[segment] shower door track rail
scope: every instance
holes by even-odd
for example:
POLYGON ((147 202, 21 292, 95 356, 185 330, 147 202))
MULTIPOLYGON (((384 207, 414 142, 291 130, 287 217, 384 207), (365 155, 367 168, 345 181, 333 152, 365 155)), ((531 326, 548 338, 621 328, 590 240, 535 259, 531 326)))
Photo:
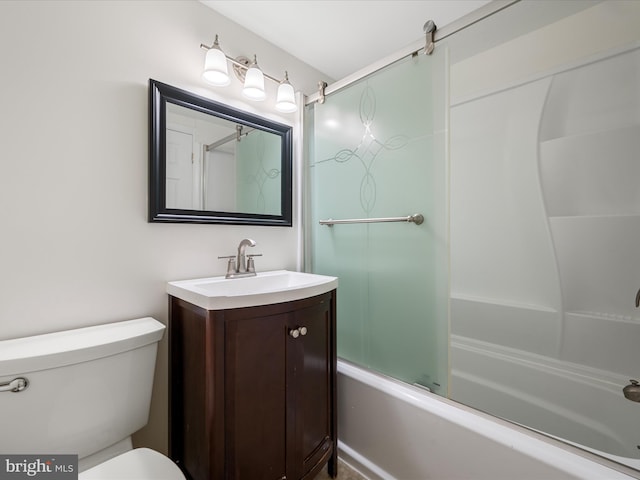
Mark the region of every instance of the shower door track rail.
POLYGON ((348 219, 334 220, 330 218, 326 220, 319 220, 319 224, 331 227, 336 224, 347 224, 370 223, 404 222, 413 223, 420 226, 424 221, 424 217, 421 213, 402 217, 365 218, 355 219, 348 219))
MULTIPOLYGON (((350 75, 323 88, 319 85, 319 91, 304 97, 305 105, 310 105, 317 102, 321 103, 320 99, 327 95, 334 93, 376 72, 409 56, 413 56, 423 51, 425 47, 425 39, 423 38, 402 49, 350 75)), ((440 29, 435 29, 433 41, 436 43, 516 3, 521 0, 493 0, 488 3, 440 29)))

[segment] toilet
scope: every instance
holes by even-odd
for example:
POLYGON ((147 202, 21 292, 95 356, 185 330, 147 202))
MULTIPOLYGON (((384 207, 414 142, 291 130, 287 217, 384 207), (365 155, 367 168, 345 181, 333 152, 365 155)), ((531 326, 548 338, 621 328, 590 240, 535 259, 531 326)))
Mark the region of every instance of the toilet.
POLYGON ((146 480, 186 480, 181 471, 168 457, 148 448, 132 448, 131 435, 147 423, 151 398, 157 347, 166 327, 155 319, 148 317, 126 321, 16 339, 0 341, 0 450, 1 454, 78 454, 79 478, 83 480, 129 479, 146 480))

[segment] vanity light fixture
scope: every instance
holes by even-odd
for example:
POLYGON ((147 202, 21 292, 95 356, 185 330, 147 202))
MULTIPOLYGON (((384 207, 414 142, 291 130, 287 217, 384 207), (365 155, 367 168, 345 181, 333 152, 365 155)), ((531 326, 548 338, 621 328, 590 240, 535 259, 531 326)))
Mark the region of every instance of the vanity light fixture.
POLYGON ((294 89, 289 80, 286 70, 284 79, 280 80, 265 73, 260 69, 257 63, 256 55, 250 63, 245 57, 231 58, 223 52, 219 44, 218 34, 211 47, 201 43, 200 47, 207 50, 204 69, 202 76, 207 83, 216 86, 226 86, 230 84, 231 80, 228 72, 227 61, 231 63, 235 74, 244 84, 242 92, 245 97, 255 101, 263 101, 266 97, 264 81, 265 77, 279 84, 278 88, 275 109, 284 113, 291 113, 297 111, 294 89))

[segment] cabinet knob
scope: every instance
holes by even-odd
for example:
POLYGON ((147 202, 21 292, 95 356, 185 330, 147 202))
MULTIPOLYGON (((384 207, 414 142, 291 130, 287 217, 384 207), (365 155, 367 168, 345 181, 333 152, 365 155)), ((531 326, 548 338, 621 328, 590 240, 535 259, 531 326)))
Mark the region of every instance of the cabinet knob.
POLYGON ((294 338, 294 339, 299 337, 300 336, 304 336, 308 333, 307 327, 303 326, 301 327, 297 327, 299 328, 289 330, 289 335, 294 338))

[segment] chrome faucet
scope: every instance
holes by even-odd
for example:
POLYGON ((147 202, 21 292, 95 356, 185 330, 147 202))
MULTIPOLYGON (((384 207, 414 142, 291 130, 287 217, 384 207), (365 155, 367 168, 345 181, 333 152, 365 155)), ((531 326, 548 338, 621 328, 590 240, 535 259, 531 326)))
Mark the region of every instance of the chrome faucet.
POLYGON ((228 262, 226 278, 235 278, 251 276, 256 276, 255 266, 253 257, 257 256, 261 256, 261 254, 253 254, 249 255, 245 254, 246 246, 253 247, 257 244, 254 240, 246 238, 239 243, 237 251, 237 255, 227 256, 222 256, 217 258, 229 258, 228 262))
POLYGON ((239 243, 237 251, 237 257, 236 264, 237 272, 247 272, 245 250, 247 246, 254 247, 257 243, 251 239, 245 238, 239 243))

